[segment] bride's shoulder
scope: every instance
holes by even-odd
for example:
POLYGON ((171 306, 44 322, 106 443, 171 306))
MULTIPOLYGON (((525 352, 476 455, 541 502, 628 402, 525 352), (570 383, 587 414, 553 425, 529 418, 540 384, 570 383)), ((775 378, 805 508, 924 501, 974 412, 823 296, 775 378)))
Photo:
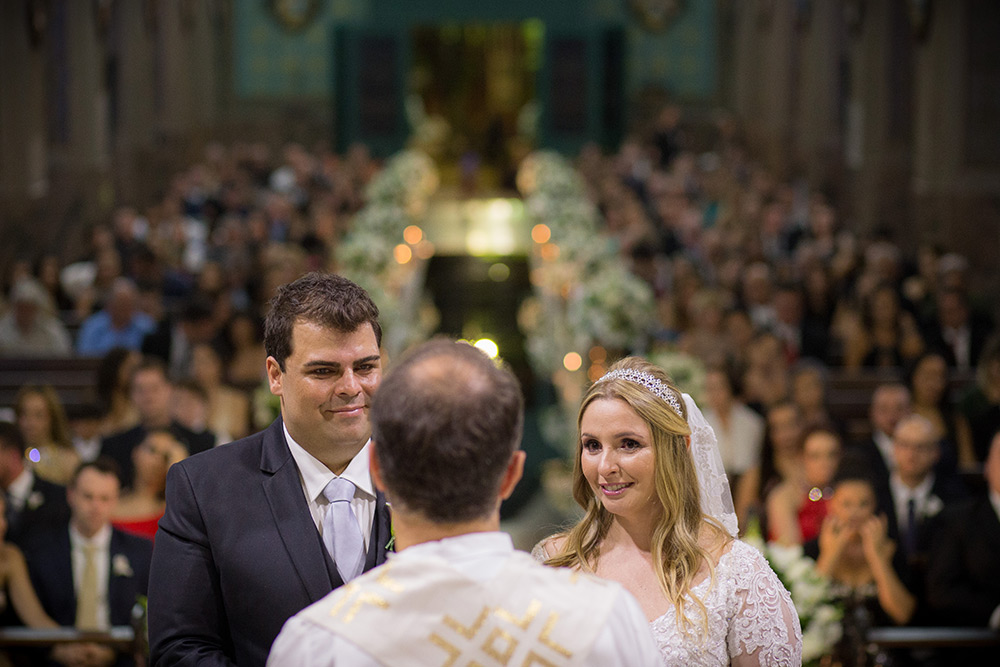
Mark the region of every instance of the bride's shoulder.
POLYGON ((565 545, 566 537, 564 534, 556 534, 543 539, 534 546, 531 552, 532 557, 541 562, 547 560, 560 553, 565 545))

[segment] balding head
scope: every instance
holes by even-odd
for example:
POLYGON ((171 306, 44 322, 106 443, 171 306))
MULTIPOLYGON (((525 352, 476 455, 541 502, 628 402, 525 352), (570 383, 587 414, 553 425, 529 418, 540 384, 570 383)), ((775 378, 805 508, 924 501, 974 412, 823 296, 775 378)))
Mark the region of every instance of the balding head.
POLYGON ((373 402, 371 416, 376 455, 382 481, 390 500, 437 523, 455 523, 489 516, 496 511, 501 478, 520 442, 523 420, 523 400, 517 380, 508 370, 498 367, 479 350, 469 345, 446 340, 436 340, 417 347, 385 378, 373 402))
POLYGON ((912 488, 923 482, 932 471, 940 455, 940 450, 933 426, 930 421, 919 415, 909 415, 899 420, 893 435, 893 458, 896 464, 896 471, 904 483, 912 488))

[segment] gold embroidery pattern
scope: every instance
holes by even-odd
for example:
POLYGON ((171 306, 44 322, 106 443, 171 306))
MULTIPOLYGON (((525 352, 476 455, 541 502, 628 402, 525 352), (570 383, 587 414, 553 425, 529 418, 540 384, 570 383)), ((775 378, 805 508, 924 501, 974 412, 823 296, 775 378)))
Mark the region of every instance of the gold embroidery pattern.
POLYGON ((461 650, 448 642, 437 634, 432 632, 428 640, 435 645, 443 649, 448 654, 448 658, 442 663, 441 667, 452 667, 461 654, 461 650))
POLYGON ((339 617, 344 624, 350 623, 365 605, 369 605, 384 609, 389 608, 389 603, 382 597, 373 593, 361 591, 358 586, 350 584, 344 588, 343 593, 328 613, 332 617, 339 617), (340 613, 353 601, 343 614, 340 613))
MULTIPOLYGON (((520 667, 556 667, 564 660, 572 659, 572 652, 551 638, 560 616, 557 612, 550 612, 536 639, 531 628, 542 609, 542 603, 534 598, 529 604, 523 615, 518 615, 505 608, 484 606, 475 621, 467 627, 449 615, 443 618, 444 625, 460 637, 469 642, 469 649, 476 651, 472 647, 478 645, 478 651, 492 659, 489 664, 507 667, 522 642, 532 646, 539 645, 547 647, 560 657, 555 662, 530 649, 520 667), (476 638, 486 632, 486 638, 480 643, 476 638), (489 623, 491 617, 505 626, 489 623)), ((446 652, 447 656, 441 667, 455 667, 463 652, 461 639, 450 640, 435 631, 429 637, 429 641, 446 652)), ((478 662, 470 661, 463 667, 482 667, 478 662)))
POLYGON ((553 629, 558 621, 559 615, 557 612, 552 612, 548 618, 539 637, 540 642, 568 659, 573 655, 569 650, 553 641, 550 637, 553 629))
POLYGON ((454 630, 467 639, 471 640, 479 631, 488 616, 490 611, 489 607, 484 607, 477 619, 471 627, 462 626, 459 622, 448 615, 445 616, 443 621, 445 625, 454 630))

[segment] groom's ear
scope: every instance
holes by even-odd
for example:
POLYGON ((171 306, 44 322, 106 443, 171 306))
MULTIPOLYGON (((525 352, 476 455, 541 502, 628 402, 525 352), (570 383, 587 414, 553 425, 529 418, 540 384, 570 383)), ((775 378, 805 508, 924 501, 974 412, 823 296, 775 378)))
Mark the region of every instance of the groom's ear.
POLYGON ((385 488, 382 480, 381 473, 376 452, 376 443, 373 439, 369 445, 369 467, 371 477, 376 489, 385 493, 385 488))
POLYGON ((685 441, 688 449, 690 450, 691 442, 691 438, 690 434, 685 436, 685 441))

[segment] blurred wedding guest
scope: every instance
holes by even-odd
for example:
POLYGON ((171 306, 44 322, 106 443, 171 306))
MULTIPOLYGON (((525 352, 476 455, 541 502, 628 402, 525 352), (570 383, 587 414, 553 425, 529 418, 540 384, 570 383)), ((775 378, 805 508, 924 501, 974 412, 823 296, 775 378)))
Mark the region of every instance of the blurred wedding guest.
POLYGON ((131 486, 133 475, 132 450, 142 442, 150 429, 168 428, 187 448, 191 454, 211 449, 215 443, 214 436, 194 433, 173 419, 173 386, 168 377, 164 362, 155 358, 148 358, 141 361, 133 371, 130 383, 129 395, 139 414, 139 423, 129 430, 105 437, 102 443, 102 456, 108 456, 120 466, 123 486, 131 486))
MULTIPOLYGON (((82 464, 74 473, 67 490, 67 498, 71 511, 69 522, 44 534, 38 533, 25 548, 31 578, 45 611, 59 624, 85 630, 106 630, 113 626, 129 625, 137 596, 146 594, 152 545, 149 540, 125 534, 111 527, 111 517, 119 498, 119 481, 115 465, 105 458, 82 464)), ((114 664, 131 665, 133 661, 110 646, 82 642, 60 645, 52 651, 53 660, 66 665, 106 666, 114 664)))
POLYGON ((993 436, 1000 428, 1000 335, 992 337, 985 347, 976 368, 975 384, 962 398, 959 405, 961 414, 959 429, 968 432, 968 439, 960 437, 959 442, 971 442, 971 448, 967 444, 960 454, 960 461, 964 467, 972 467, 985 460, 993 436))
POLYGON ((27 627, 40 628, 59 627, 45 612, 32 585, 23 553, 15 544, 7 541, 6 505, 7 501, 4 496, 0 495, 0 591, 5 592, 0 598, 0 613, 6 612, 9 604, 20 621, 27 627))
POLYGON ((290 618, 273 644, 267 665, 350 665, 358 667, 402 664, 479 663, 492 653, 487 649, 498 631, 511 638, 502 663, 552 665, 558 664, 595 665, 659 665, 660 659, 641 607, 620 585, 566 570, 546 568, 514 549, 509 536, 500 532, 499 509, 521 478, 525 456, 519 449, 523 419, 523 400, 516 378, 470 345, 441 340, 420 346, 389 374, 374 402, 371 469, 376 483, 392 501, 397 553, 388 563, 342 587, 290 618), (355 600, 382 598, 387 602, 355 609, 355 600), (517 610, 515 618, 498 611, 485 624, 482 610, 517 610), (528 626, 536 619, 549 619, 540 635, 528 626))
POLYGON ((765 430, 764 418, 736 399, 732 378, 723 368, 708 370, 705 381, 705 405, 704 416, 716 435, 725 469, 733 490, 738 520, 745 521, 748 508, 753 498, 741 498, 737 490, 742 488, 739 481, 749 470, 759 465, 765 430))
POLYGON ((184 302, 176 319, 167 318, 153 331, 145 336, 140 349, 144 355, 158 357, 167 364, 169 375, 173 378, 184 378, 190 376, 193 370, 193 349, 195 345, 211 341, 217 333, 212 304, 205 298, 196 297, 184 302))
POLYGON ((0 357, 7 356, 35 357, 48 356, 64 356, 70 354, 72 349, 70 336, 65 327, 52 310, 51 299, 40 284, 31 278, 23 278, 15 284, 10 293, 8 310, 0 317, 0 357))
MULTIPOLYGON (((785 480, 795 480, 797 484, 801 476, 801 439, 803 428, 801 417, 797 407, 788 400, 775 405, 768 410, 765 418, 766 428, 759 463, 746 471, 737 485, 737 498, 747 516, 752 513, 758 513, 764 523, 764 534, 768 533, 766 523, 767 515, 762 504, 773 489, 785 480)), ((737 512, 742 511, 738 505, 737 512)))
POLYGON ((58 484, 66 484, 79 462, 79 456, 73 447, 64 409, 54 389, 50 386, 26 385, 19 390, 15 400, 15 414, 26 444, 26 452, 36 474, 40 477, 58 484))
POLYGON ((192 377, 206 393, 208 408, 207 427, 221 438, 225 435, 229 440, 242 438, 248 435, 250 427, 250 402, 247 394, 236 389, 225 383, 223 358, 215 346, 205 343, 194 346, 192 356, 193 362, 192 377))
POLYGON ((138 352, 120 347, 111 350, 103 357, 97 370, 96 392, 104 414, 101 427, 102 434, 107 435, 121 432, 133 427, 138 421, 138 412, 129 397, 129 383, 133 371, 142 359, 138 352))
POLYGON ((77 339, 77 351, 80 355, 91 356, 101 356, 116 347, 123 347, 134 350, 140 350, 144 337, 155 329, 155 322, 151 317, 138 309, 139 292, 134 282, 127 278, 119 277, 112 282, 108 297, 103 308, 83 321, 77 339))
POLYGON ((21 545, 31 531, 63 524, 69 516, 65 487, 39 478, 25 462, 25 442, 20 430, 13 424, 0 421, 0 487, 6 500, 4 518, 6 525, 6 537, 11 542, 21 545))
POLYGON ((101 447, 101 428, 103 415, 99 405, 91 403, 71 407, 67 409, 68 426, 70 431, 72 444, 81 462, 94 460, 99 456, 101 447))
POLYGON ((927 522, 946 506, 966 496, 965 488, 956 477, 935 471, 935 465, 940 457, 941 447, 931 423, 920 415, 909 415, 900 420, 893 434, 893 464, 887 486, 876 488, 878 511, 886 515, 888 535, 900 546, 901 572, 914 593, 920 593, 918 584, 922 579, 929 539, 927 522))
POLYGON ((811 358, 805 358, 797 362, 791 369, 790 398, 798 407, 802 417, 803 424, 808 428, 828 425, 832 423, 827 405, 827 368, 823 363, 811 358))
POLYGON ((966 370, 975 368, 984 347, 993 329, 992 323, 988 318, 972 312, 968 302, 967 293, 962 289, 952 287, 939 290, 936 299, 936 316, 925 332, 929 343, 944 351, 949 365, 955 368, 966 370))
POLYGON ((153 540, 159 522, 165 510, 165 487, 167 471, 171 465, 187 457, 187 450, 168 429, 156 429, 148 432, 141 444, 132 451, 134 474, 132 489, 123 493, 112 516, 112 525, 123 532, 153 540))
POLYGON ((936 622, 947 625, 987 627, 1000 631, 1000 507, 1000 431, 994 436, 984 467, 984 476, 987 482, 987 492, 981 496, 947 507, 935 521, 934 536, 929 555, 927 583, 927 601, 936 622))
POLYGON ((854 449, 868 460, 870 479, 877 489, 887 487, 890 472, 895 465, 893 454, 893 435, 900 420, 911 412, 911 400, 909 391, 904 385, 897 383, 888 383, 877 386, 872 395, 869 413, 871 428, 871 437, 855 444, 854 449))
POLYGON ((195 380, 189 379, 173 383, 172 419, 190 431, 206 438, 211 438, 214 446, 232 441, 232 437, 226 432, 219 432, 210 428, 209 419, 209 397, 203 386, 195 380))
POLYGON ((786 545, 801 544, 817 537, 827 513, 827 508, 832 491, 831 483, 839 465, 842 447, 839 436, 827 428, 816 427, 806 432, 802 439, 801 472, 791 478, 782 480, 766 498, 767 523, 769 530, 769 540, 786 545))
POLYGON ((933 425, 935 437, 939 440, 945 440, 953 444, 957 442, 956 429, 957 412, 949 401, 948 388, 948 369, 946 359, 939 352, 929 351, 917 358, 909 370, 907 385, 911 393, 912 412, 925 418, 933 425))
POLYGON ((259 385, 266 378, 264 361, 267 356, 264 349, 262 324, 253 315, 244 312, 234 314, 226 326, 225 335, 229 349, 228 361, 226 365, 225 374, 228 382, 238 387, 252 389, 259 385))
POLYGON ((785 400, 789 393, 788 359, 782 341, 770 331, 761 331, 754 335, 747 352, 747 367, 743 377, 744 399, 747 405, 764 414, 770 407, 785 400))
POLYGON ((884 283, 877 286, 864 298, 861 316, 861 324, 845 342, 845 354, 844 365, 849 368, 868 367, 900 367, 917 357, 924 350, 924 342, 915 320, 911 314, 903 310, 898 293, 892 284, 884 283))
POLYGON ((846 458, 832 483, 833 493, 819 537, 803 545, 806 555, 816 559, 817 570, 833 582, 833 595, 844 605, 843 624, 843 637, 834 650, 835 663, 859 667, 867 664, 866 634, 869 627, 894 624, 903 626, 910 621, 916 607, 916 599, 899 578, 893 562, 897 545, 888 537, 885 517, 875 515, 876 503, 875 490, 865 472, 863 459, 846 458))

